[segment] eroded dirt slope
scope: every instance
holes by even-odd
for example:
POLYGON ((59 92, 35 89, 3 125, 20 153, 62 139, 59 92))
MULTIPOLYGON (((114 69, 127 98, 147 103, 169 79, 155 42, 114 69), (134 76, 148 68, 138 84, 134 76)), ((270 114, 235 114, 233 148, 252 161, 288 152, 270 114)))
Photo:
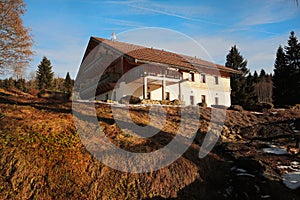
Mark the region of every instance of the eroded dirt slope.
MULTIPOLYGON (((198 153, 210 121, 210 109, 201 109, 197 135, 194 143, 182 157, 167 167, 150 173, 140 174, 125 173, 110 168, 102 164, 90 154, 82 144, 74 125, 71 107, 71 102, 50 101, 14 91, 0 90, 0 195, 0 199, 152 199, 167 198, 190 199, 299 199, 300 195, 299 188, 294 190, 288 188, 284 185, 282 176, 290 170, 279 166, 288 166, 292 163, 300 162, 297 144, 299 140, 299 134, 293 127, 298 126, 300 116, 300 112, 296 110, 283 110, 261 113, 226 111, 226 119, 222 134, 215 148, 204 159, 199 159, 198 153), (285 150, 287 154, 279 155, 264 152, 263 149, 272 147, 272 145, 285 150)), ((177 132, 180 121, 180 115, 177 109, 169 109, 166 123, 161 131, 157 135, 147 139, 137 139, 133 130, 120 130, 115 122, 109 105, 98 105, 96 113, 105 133, 114 144, 126 150, 137 152, 149 152, 156 150, 169 143, 177 132)), ((143 108, 134 108, 130 111, 132 119, 138 124, 142 126, 149 124, 148 107, 143 108)), ((153 116, 159 119, 160 114, 153 116)))

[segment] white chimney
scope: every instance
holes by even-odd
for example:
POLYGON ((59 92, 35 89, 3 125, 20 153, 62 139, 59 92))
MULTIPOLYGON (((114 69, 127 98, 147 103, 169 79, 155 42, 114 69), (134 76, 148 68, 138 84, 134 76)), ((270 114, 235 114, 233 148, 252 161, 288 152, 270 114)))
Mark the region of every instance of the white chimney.
POLYGON ((112 32, 112 41, 117 41, 117 37, 115 33, 116 32, 112 32))

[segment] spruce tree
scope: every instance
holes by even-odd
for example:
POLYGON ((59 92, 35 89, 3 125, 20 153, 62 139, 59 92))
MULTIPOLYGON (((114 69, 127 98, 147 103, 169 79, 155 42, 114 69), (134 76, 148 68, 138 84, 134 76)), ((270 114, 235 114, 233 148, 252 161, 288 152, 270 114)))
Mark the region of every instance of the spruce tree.
POLYGON ((253 80, 256 84, 258 81, 259 80, 257 71, 255 69, 253 76, 253 80))
POLYGON ((251 73, 249 73, 249 74, 246 78, 246 83, 244 87, 245 87, 245 91, 247 95, 247 99, 245 99, 244 105, 245 103, 244 107, 252 109, 250 108, 258 101, 257 98, 256 94, 255 93, 255 77, 251 75, 251 73))
POLYGON ((289 85, 290 71, 288 71, 287 59, 284 51, 282 47, 280 45, 279 47, 276 54, 276 58, 274 66, 273 86, 274 87, 273 92, 273 97, 275 105, 280 106, 288 104, 289 89, 289 85))
POLYGON ((286 54, 288 71, 290 72, 289 77, 288 87, 289 89, 288 95, 289 101, 288 99, 288 104, 294 104, 299 103, 300 89, 300 45, 296 36, 295 36, 295 32, 291 31, 287 46, 285 46, 285 50, 286 54))
POLYGON ((43 59, 39 65, 38 68, 36 76, 38 85, 38 89, 42 90, 47 89, 51 89, 52 85, 53 78, 54 74, 52 70, 51 62, 44 56, 43 59))
POLYGON ((72 84, 72 80, 71 80, 69 72, 68 71, 64 82, 65 92, 70 93, 71 93, 73 88, 72 84))
POLYGON ((249 70, 247 67, 247 62, 240 53, 237 48, 235 44, 231 49, 226 57, 226 61, 225 66, 239 71, 241 73, 239 74, 232 74, 230 78, 231 88, 231 98, 232 104, 242 105, 242 106, 246 107, 250 106, 248 101, 253 94, 254 93, 251 88, 251 84, 248 88, 247 84, 247 80, 246 78, 249 72, 249 70))
POLYGON ((266 73, 264 69, 261 69, 259 77, 261 80, 261 78, 265 78, 266 77, 266 73))
POLYGON ((284 48, 280 47, 278 49, 274 66, 274 75, 273 79, 274 85, 274 101, 277 106, 292 105, 300 102, 299 98, 300 94, 300 44, 293 30, 290 34, 287 44, 284 48))

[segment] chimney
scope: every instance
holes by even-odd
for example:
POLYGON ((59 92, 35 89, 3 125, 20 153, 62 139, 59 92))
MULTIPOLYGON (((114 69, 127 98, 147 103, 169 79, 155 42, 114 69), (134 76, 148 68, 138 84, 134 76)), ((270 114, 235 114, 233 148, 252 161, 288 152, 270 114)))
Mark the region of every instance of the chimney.
POLYGON ((110 40, 115 41, 117 41, 117 37, 115 33, 116 32, 112 32, 112 39, 110 40))

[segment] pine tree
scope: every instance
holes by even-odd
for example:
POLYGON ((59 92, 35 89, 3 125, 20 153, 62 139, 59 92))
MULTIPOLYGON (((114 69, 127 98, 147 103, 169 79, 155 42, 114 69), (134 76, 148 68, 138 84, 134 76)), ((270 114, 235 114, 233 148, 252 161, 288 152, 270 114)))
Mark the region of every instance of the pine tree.
POLYGON ((44 55, 43 59, 39 65, 38 68, 36 76, 38 85, 38 89, 42 90, 47 89, 51 89, 53 80, 54 73, 53 73, 51 64, 50 60, 48 60, 44 55))
POLYGON ((16 79, 15 87, 20 90, 24 92, 27 92, 28 91, 26 87, 26 83, 25 79, 21 78, 17 80, 16 79))
POLYGON ((72 81, 70 77, 70 75, 68 71, 64 82, 65 92, 70 93, 71 93, 73 88, 72 81))
POLYGON ((250 108, 257 103, 258 99, 257 101, 257 95, 255 93, 255 77, 251 75, 251 73, 249 73, 249 74, 246 78, 246 83, 244 87, 245 87, 245 91, 247 95, 247 99, 245 99, 245 103, 244 107, 249 108, 250 108))
POLYGON ((260 73, 259 78, 265 78, 266 77, 266 73, 264 69, 261 69, 260 73))
POLYGON ((300 45, 296 36, 293 30, 290 34, 289 41, 288 39, 288 44, 285 48, 288 69, 286 70, 290 72, 289 77, 288 87, 289 89, 288 97, 289 99, 288 103, 291 104, 299 103, 300 87, 300 45))
POLYGON ((258 81, 259 80, 257 71, 255 70, 253 75, 253 79, 254 83, 257 83, 258 81))
POLYGON ((288 99, 289 87, 288 89, 290 74, 291 72, 288 71, 288 67, 287 60, 285 53, 282 47, 280 45, 277 51, 276 58, 274 66, 273 86, 274 87, 273 91, 273 96, 274 102, 277 106, 280 105, 280 106, 288 104, 288 99))
POLYGON ((274 75, 273 79, 274 85, 274 99, 277 106, 287 105, 291 105, 299 103, 300 89, 300 44, 297 39, 293 30, 290 34, 287 44, 284 49, 280 46, 278 49, 274 66, 274 75))
POLYGON ((248 75, 249 71, 247 67, 247 62, 240 54, 235 44, 231 49, 226 57, 226 61, 225 66, 236 70, 240 71, 240 74, 232 74, 230 78, 231 86, 231 94, 232 104, 235 104, 244 106, 248 107, 249 106, 249 102, 248 101, 254 93, 251 89, 251 85, 247 86, 247 81, 246 76, 248 75))

